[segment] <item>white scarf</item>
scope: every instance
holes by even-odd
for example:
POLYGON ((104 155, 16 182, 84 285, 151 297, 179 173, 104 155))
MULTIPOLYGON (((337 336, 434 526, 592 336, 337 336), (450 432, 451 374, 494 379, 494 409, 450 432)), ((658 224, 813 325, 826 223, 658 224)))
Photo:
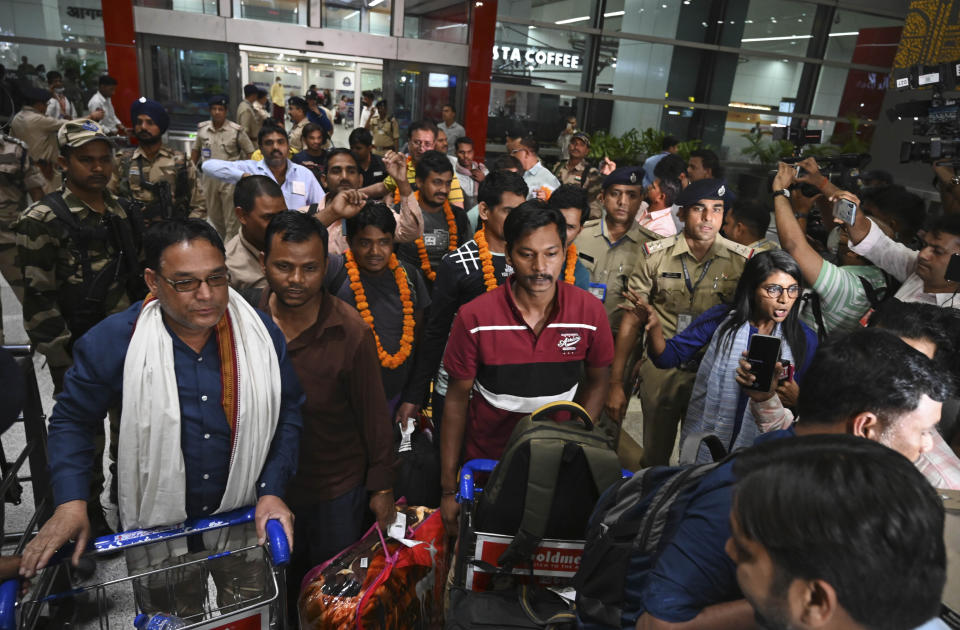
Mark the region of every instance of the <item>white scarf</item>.
MULTIPOLYGON (((186 519, 186 483, 184 457, 181 447, 181 417, 179 405, 179 390, 175 375, 172 337, 165 327, 159 300, 152 300, 143 307, 137 321, 124 364, 122 407, 118 451, 118 492, 121 523, 125 529, 154 527, 179 523, 186 519)), ((235 398, 238 409, 226 488, 216 513, 254 504, 256 499, 255 485, 264 465, 278 421, 281 385, 278 359, 271 336, 257 313, 231 287, 227 312, 234 342, 237 390, 235 398)))

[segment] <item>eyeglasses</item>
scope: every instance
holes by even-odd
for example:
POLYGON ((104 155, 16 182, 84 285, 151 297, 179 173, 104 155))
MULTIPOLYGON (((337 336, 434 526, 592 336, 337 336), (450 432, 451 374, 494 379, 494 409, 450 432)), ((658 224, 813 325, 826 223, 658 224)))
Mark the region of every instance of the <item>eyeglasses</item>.
POLYGON ((434 145, 434 141, 416 140, 412 140, 408 142, 410 145, 425 149, 431 149, 434 145))
POLYGON ((528 149, 520 147, 522 148, 518 148, 511 150, 510 155, 512 156, 522 151, 528 151, 526 150, 528 149))
POLYGON ((176 292, 183 293, 193 292, 199 289, 201 284, 205 283, 211 288, 224 286, 228 284, 230 277, 229 272, 225 273, 213 274, 202 280, 194 278, 174 281, 167 278, 158 273, 157 275, 170 284, 176 292))
POLYGON ((788 296, 795 298, 800 294, 800 289, 799 285, 794 285, 785 288, 779 285, 773 284, 762 287, 767 294, 769 296, 773 298, 779 298, 784 291, 786 291, 788 296))

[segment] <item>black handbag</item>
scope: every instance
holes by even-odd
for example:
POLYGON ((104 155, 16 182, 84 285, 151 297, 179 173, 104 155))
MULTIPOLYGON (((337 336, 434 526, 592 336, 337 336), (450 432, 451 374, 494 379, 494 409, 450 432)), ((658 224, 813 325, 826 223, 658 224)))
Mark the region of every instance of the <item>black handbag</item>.
POLYGON ((441 498, 440 477, 440 461, 438 445, 433 441, 437 436, 423 429, 423 421, 419 420, 405 441, 401 425, 395 423, 395 440, 398 460, 394 488, 394 497, 405 497, 407 505, 439 508, 441 498))

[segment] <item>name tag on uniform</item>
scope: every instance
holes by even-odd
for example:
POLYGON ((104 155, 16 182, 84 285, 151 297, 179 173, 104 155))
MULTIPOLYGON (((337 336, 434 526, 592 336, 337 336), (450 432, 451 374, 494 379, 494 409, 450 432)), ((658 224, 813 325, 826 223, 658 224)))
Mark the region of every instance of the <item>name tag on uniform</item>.
POLYGON ((591 282, 589 285, 589 292, 599 299, 601 302, 605 302, 605 298, 607 290, 607 285, 602 283, 598 283, 591 282))
POLYGON ((130 176, 134 177, 138 177, 140 174, 140 170, 138 166, 130 166, 129 171, 130 176))
POLYGON ((383 171, 374 171, 373 174, 374 177, 378 177, 383 175, 383 171))
POLYGON ((678 279, 682 277, 680 272, 662 272, 660 277, 667 278, 673 278, 678 279))
POLYGON ((212 150, 208 147, 204 147, 201 151, 202 155, 204 159, 210 159, 212 155, 212 150))
POLYGON ((298 195, 305 196, 305 183, 302 181, 292 181, 292 189, 293 193, 298 195))
POLYGON ((689 313, 679 313, 677 317, 677 327, 676 334, 680 333, 688 327, 692 323, 693 319, 693 315, 689 313))

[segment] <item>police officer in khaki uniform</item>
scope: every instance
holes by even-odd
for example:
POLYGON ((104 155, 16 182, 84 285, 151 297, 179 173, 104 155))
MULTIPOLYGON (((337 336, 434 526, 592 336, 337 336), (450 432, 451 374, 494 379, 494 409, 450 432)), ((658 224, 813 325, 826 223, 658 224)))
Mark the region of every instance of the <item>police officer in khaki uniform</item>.
POLYGON ((580 260, 590 273, 590 292, 603 301, 615 337, 619 327, 622 311, 618 309, 627 280, 633 272, 634 266, 642 256, 641 246, 648 241, 659 239, 659 235, 639 226, 635 219, 643 198, 643 169, 637 166, 617 168, 604 179, 602 187, 602 197, 604 208, 604 217, 586 222, 576 242, 580 260))
POLYGON ((577 132, 571 136, 568 148, 569 158, 558 162, 553 171, 561 184, 574 184, 584 188, 587 192, 590 203, 590 219, 601 218, 603 205, 601 195, 604 176, 597 167, 590 166, 586 160, 590 147, 590 140, 588 134, 581 132, 577 132))
POLYGON ((302 137, 303 129, 309 122, 307 117, 307 113, 309 106, 305 99, 298 97, 291 97, 288 102, 288 113, 293 125, 289 132, 289 147, 301 152, 304 148, 304 141, 302 137))
MULTIPOLYGON (((741 273, 751 249, 720 236, 724 215, 723 197, 726 192, 722 180, 707 179, 692 183, 678 195, 676 202, 681 208, 679 218, 685 223, 683 232, 673 237, 646 243, 643 247, 643 258, 628 281, 633 301, 644 300, 653 306, 661 320, 665 336, 669 338, 686 328, 701 313, 722 302, 731 302, 741 273)), ((666 465, 673 450, 678 424, 685 414, 696 375, 698 361, 674 369, 660 370, 647 359, 639 367, 639 391, 643 414, 644 466, 666 465)), ((606 412, 616 419, 622 418, 627 405, 623 385, 627 360, 633 351, 643 322, 631 311, 624 316, 616 342, 616 354, 612 368, 606 412)))
POLYGON ((199 186, 195 167, 183 152, 170 148, 162 143, 162 137, 169 125, 169 115, 160 103, 142 97, 131 104, 131 117, 139 144, 135 149, 126 149, 115 156, 115 167, 108 189, 116 196, 127 199, 134 199, 145 204, 143 211, 144 222, 150 224, 169 217, 189 217, 205 218, 206 214, 202 190, 199 186))
POLYGON ((252 143, 258 142, 258 135, 266 116, 264 109, 262 117, 255 105, 257 101, 259 90, 254 84, 248 84, 243 87, 244 99, 238 104, 237 113, 237 122, 244 130, 252 143))
MULTIPOLYGON (((216 95, 209 100, 211 120, 200 122, 191 153, 191 160, 195 166, 202 160, 213 159, 231 161, 247 159, 256 149, 241 125, 227 119, 227 111, 228 101, 225 95, 216 95)), ((234 184, 211 177, 204 176, 201 181, 206 205, 207 218, 224 240, 232 238, 239 231, 239 222, 234 211, 233 195, 234 184)))

